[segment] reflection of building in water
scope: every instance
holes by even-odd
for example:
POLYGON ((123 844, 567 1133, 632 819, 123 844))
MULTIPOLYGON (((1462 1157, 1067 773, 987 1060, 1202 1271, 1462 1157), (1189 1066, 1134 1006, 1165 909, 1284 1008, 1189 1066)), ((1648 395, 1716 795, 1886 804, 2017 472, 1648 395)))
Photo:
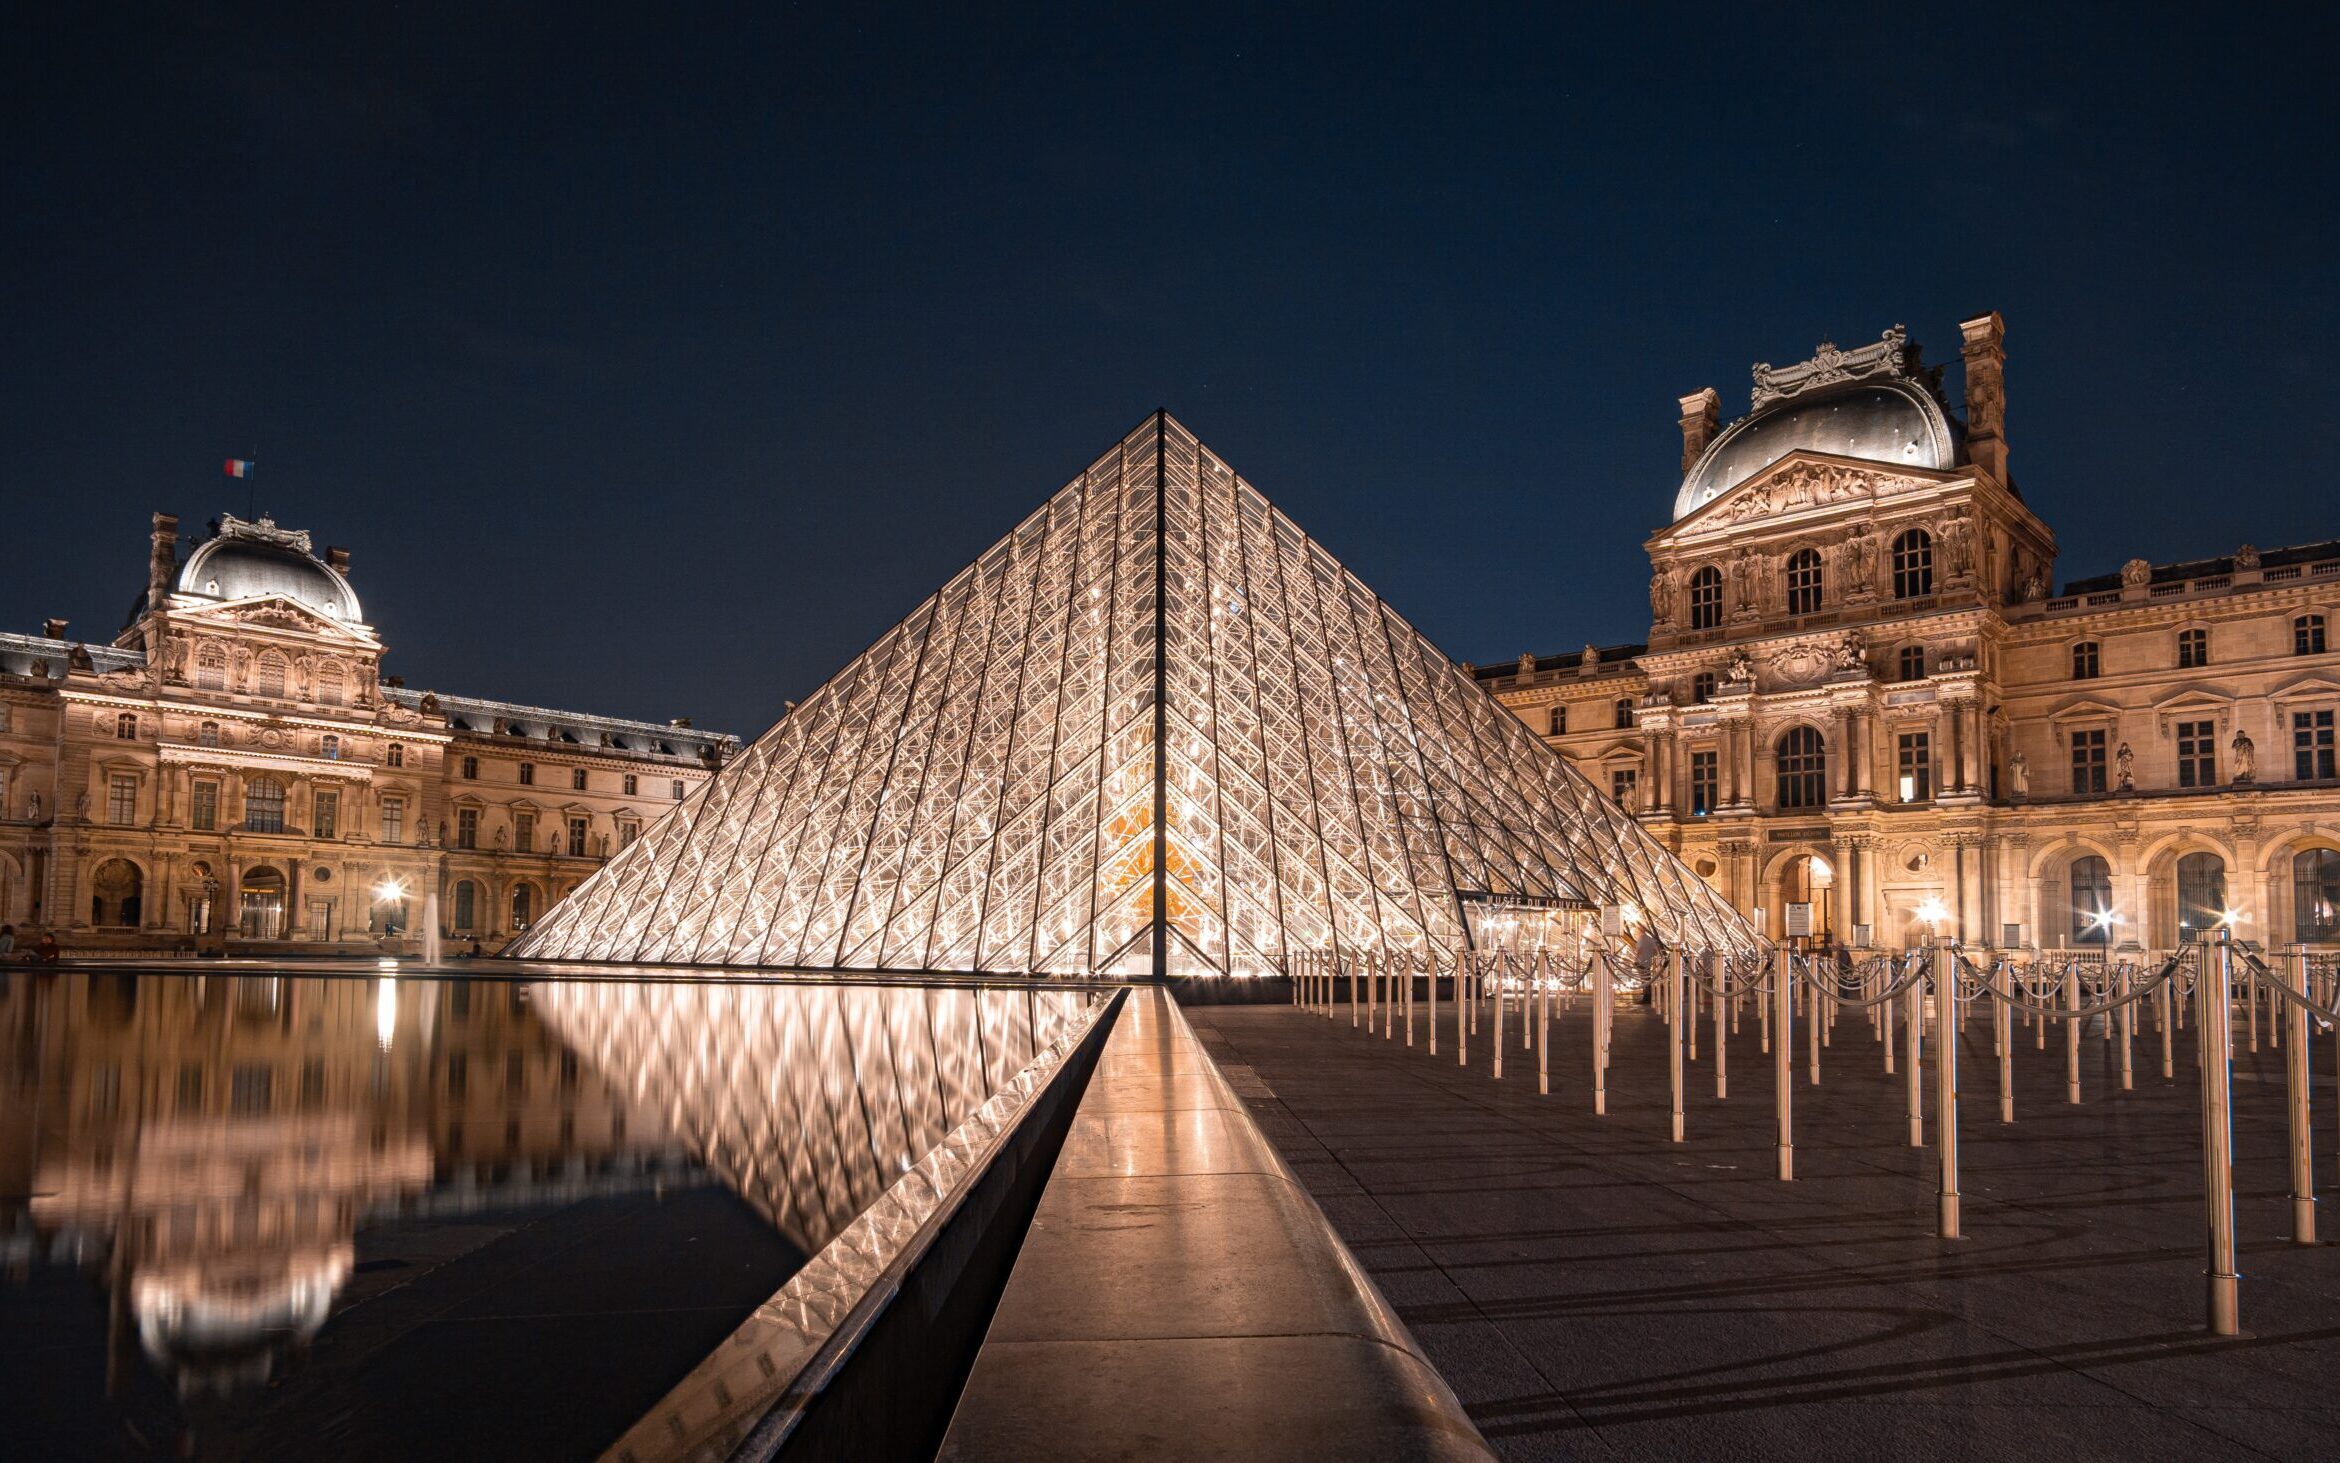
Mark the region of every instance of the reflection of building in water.
POLYGON ((516 986, 391 980, 17 975, 0 989, 0 1231, 17 1249, 102 1271, 115 1309, 116 1366, 133 1330, 146 1353, 187 1391, 265 1380, 286 1350, 305 1344, 324 1323, 355 1261, 354 1236, 369 1219, 543 1202, 687 1173, 655 1122, 629 1124, 622 1103, 528 1014, 516 986))
POLYGON ((528 989, 540 1017, 646 1113, 659 1113, 705 1163, 809 1256, 820 1249, 959 1123, 1010 1082, 1096 996, 1090 992, 887 984, 614 984, 544 983, 528 989))

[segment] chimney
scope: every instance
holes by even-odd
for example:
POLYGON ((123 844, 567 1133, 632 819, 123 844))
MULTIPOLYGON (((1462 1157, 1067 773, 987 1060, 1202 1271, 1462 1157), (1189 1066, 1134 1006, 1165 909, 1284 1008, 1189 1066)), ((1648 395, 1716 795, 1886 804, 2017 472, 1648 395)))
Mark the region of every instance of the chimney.
POLYGON ((178 521, 175 515, 157 512, 151 517, 149 578, 147 607, 150 612, 162 609, 168 596, 177 567, 175 548, 177 536, 178 521))
POLYGON ((1681 432, 1683 440, 1682 470, 1686 475, 1717 433, 1720 415, 1720 398, 1714 388, 1709 387, 1679 399, 1681 432))
POLYGON ((350 573, 350 555, 347 549, 336 546, 328 546, 325 555, 327 565, 345 577, 350 573))
POLYGON ((1960 323, 1965 371, 1966 445, 1971 462, 2004 487, 2010 484, 2007 468, 2007 445, 2004 434, 2004 322, 1999 313, 1993 312, 1960 323))
POLYGON ((53 640, 64 640, 69 621, 61 618, 51 618, 43 621, 42 633, 45 638, 53 640))

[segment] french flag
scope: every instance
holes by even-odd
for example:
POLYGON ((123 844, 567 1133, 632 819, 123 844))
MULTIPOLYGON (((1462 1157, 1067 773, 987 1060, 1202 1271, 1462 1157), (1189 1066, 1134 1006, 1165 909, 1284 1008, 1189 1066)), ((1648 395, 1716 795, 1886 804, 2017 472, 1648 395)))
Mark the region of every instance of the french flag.
POLYGON ((234 478, 245 479, 251 477, 255 464, 252 460, 227 459, 224 468, 226 475, 234 478))

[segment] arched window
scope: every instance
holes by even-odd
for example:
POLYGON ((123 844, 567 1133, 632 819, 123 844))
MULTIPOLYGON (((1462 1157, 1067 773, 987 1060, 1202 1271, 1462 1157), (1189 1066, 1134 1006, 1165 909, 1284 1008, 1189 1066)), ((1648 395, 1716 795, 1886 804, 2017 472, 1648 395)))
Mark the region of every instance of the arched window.
MULTIPOLYGON (((1555 705, 1549 711, 1548 734, 1552 736, 1566 735, 1568 730, 1567 719, 1567 708, 1563 705, 1555 705)), ((624 792, 632 795, 636 790, 636 779, 634 774, 626 774, 624 778, 624 792)))
POLYGON ((2303 656, 2323 653, 2326 648, 2326 621, 2322 614, 2306 614, 2294 619, 2294 654, 2303 656))
POLYGON ((1691 687, 1691 696, 1692 704, 1706 704, 1712 701, 1718 685, 1718 679, 1716 673, 1709 671, 1696 673, 1693 677, 1691 687))
POLYGON ((1820 732, 1808 726, 1795 726, 1782 734, 1775 747, 1777 806, 1782 809, 1820 808, 1825 802, 1825 748, 1820 732))
POLYGON ((1719 628, 1722 621, 1723 581, 1719 568, 1709 565, 1700 568, 1690 577, 1688 589, 1689 625, 1692 630, 1719 628))
POLYGON ((2207 644, 2207 629, 2198 627, 2181 630, 2176 637, 2177 663, 2180 669, 2199 668, 2208 665, 2207 644))
POLYGON ((198 743, 200 747, 215 748, 220 745, 220 727, 216 721, 205 721, 200 724, 198 732, 198 743))
POLYGON ((2094 641, 2079 641, 2071 647, 2071 678, 2076 680, 2097 679, 2101 672, 2100 645, 2094 641))
POLYGON ((453 929, 460 932, 470 932, 476 929, 477 897, 477 886, 474 881, 466 879, 457 882, 453 891, 453 929))
POLYGON ((1614 726, 1620 729, 1631 728, 1634 724, 1634 701, 1630 698, 1619 698, 1614 705, 1614 726))
POLYGON ((1896 599, 1920 598, 1933 594, 1933 545, 1929 534, 1924 529, 1912 528, 1894 538, 1891 549, 1893 592, 1896 599))
POLYGON ((2302 942, 2340 942, 2340 853, 2329 849, 2309 849, 2294 855, 2293 870, 2295 940, 2302 942))
POLYGON ((247 786, 245 827, 249 831, 259 833, 279 833, 283 831, 286 796, 285 784, 272 778, 254 778, 247 786))
POLYGON ((256 663, 253 672, 253 693, 260 696, 279 699, 285 695, 287 664, 283 656, 273 650, 263 654, 256 663))
POLYGON ((1787 613, 1791 615, 1805 615, 1820 612, 1823 600, 1823 562, 1818 550, 1806 548, 1796 552, 1788 560, 1785 569, 1787 613))
POLYGON ((137 866, 126 859, 112 857, 97 865, 91 873, 91 924, 102 927, 133 928, 140 922, 143 876, 137 866))
POLYGON ((225 689, 228 663, 225 649, 215 644, 206 644, 197 652, 196 683, 198 688, 217 691, 225 689))
POLYGON ((515 933, 526 930, 532 924, 536 910, 536 896, 532 884, 518 883, 512 889, 510 905, 510 928, 515 933))
POLYGON ((2180 942, 2193 940, 2203 932, 2217 927, 2225 921, 2227 908, 2226 876, 2223 861, 2217 854, 2193 853, 2179 859, 2176 870, 2180 942))
POLYGON ((387 749, 385 756, 385 766, 393 768, 402 768, 405 764, 405 750, 402 744, 391 744, 387 749))
POLYGON ((2112 896, 2109 864, 2102 856, 2086 855, 2073 861, 2070 867, 2071 911, 2070 941, 2074 944, 2110 944, 2112 928, 2112 896))
POLYGON ((1904 646, 1899 650, 1897 661, 1897 679, 1904 682, 1923 680, 1927 675, 1926 651, 1923 646, 1904 646))

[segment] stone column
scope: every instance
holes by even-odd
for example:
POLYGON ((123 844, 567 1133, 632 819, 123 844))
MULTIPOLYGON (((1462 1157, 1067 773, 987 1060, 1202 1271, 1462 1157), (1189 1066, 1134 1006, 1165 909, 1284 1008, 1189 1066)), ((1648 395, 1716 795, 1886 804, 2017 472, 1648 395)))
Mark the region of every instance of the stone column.
POLYGON ((1873 710, 1855 717, 1856 738, 1859 745, 1859 755, 1856 762, 1857 793, 1864 797, 1873 797, 1876 756, 1876 736, 1877 724, 1873 710))
POLYGON ((1850 799, 1857 791, 1857 768, 1858 758, 1852 707, 1839 706, 1831 709, 1836 733, 1833 737, 1836 765, 1833 769, 1838 798, 1850 799))

